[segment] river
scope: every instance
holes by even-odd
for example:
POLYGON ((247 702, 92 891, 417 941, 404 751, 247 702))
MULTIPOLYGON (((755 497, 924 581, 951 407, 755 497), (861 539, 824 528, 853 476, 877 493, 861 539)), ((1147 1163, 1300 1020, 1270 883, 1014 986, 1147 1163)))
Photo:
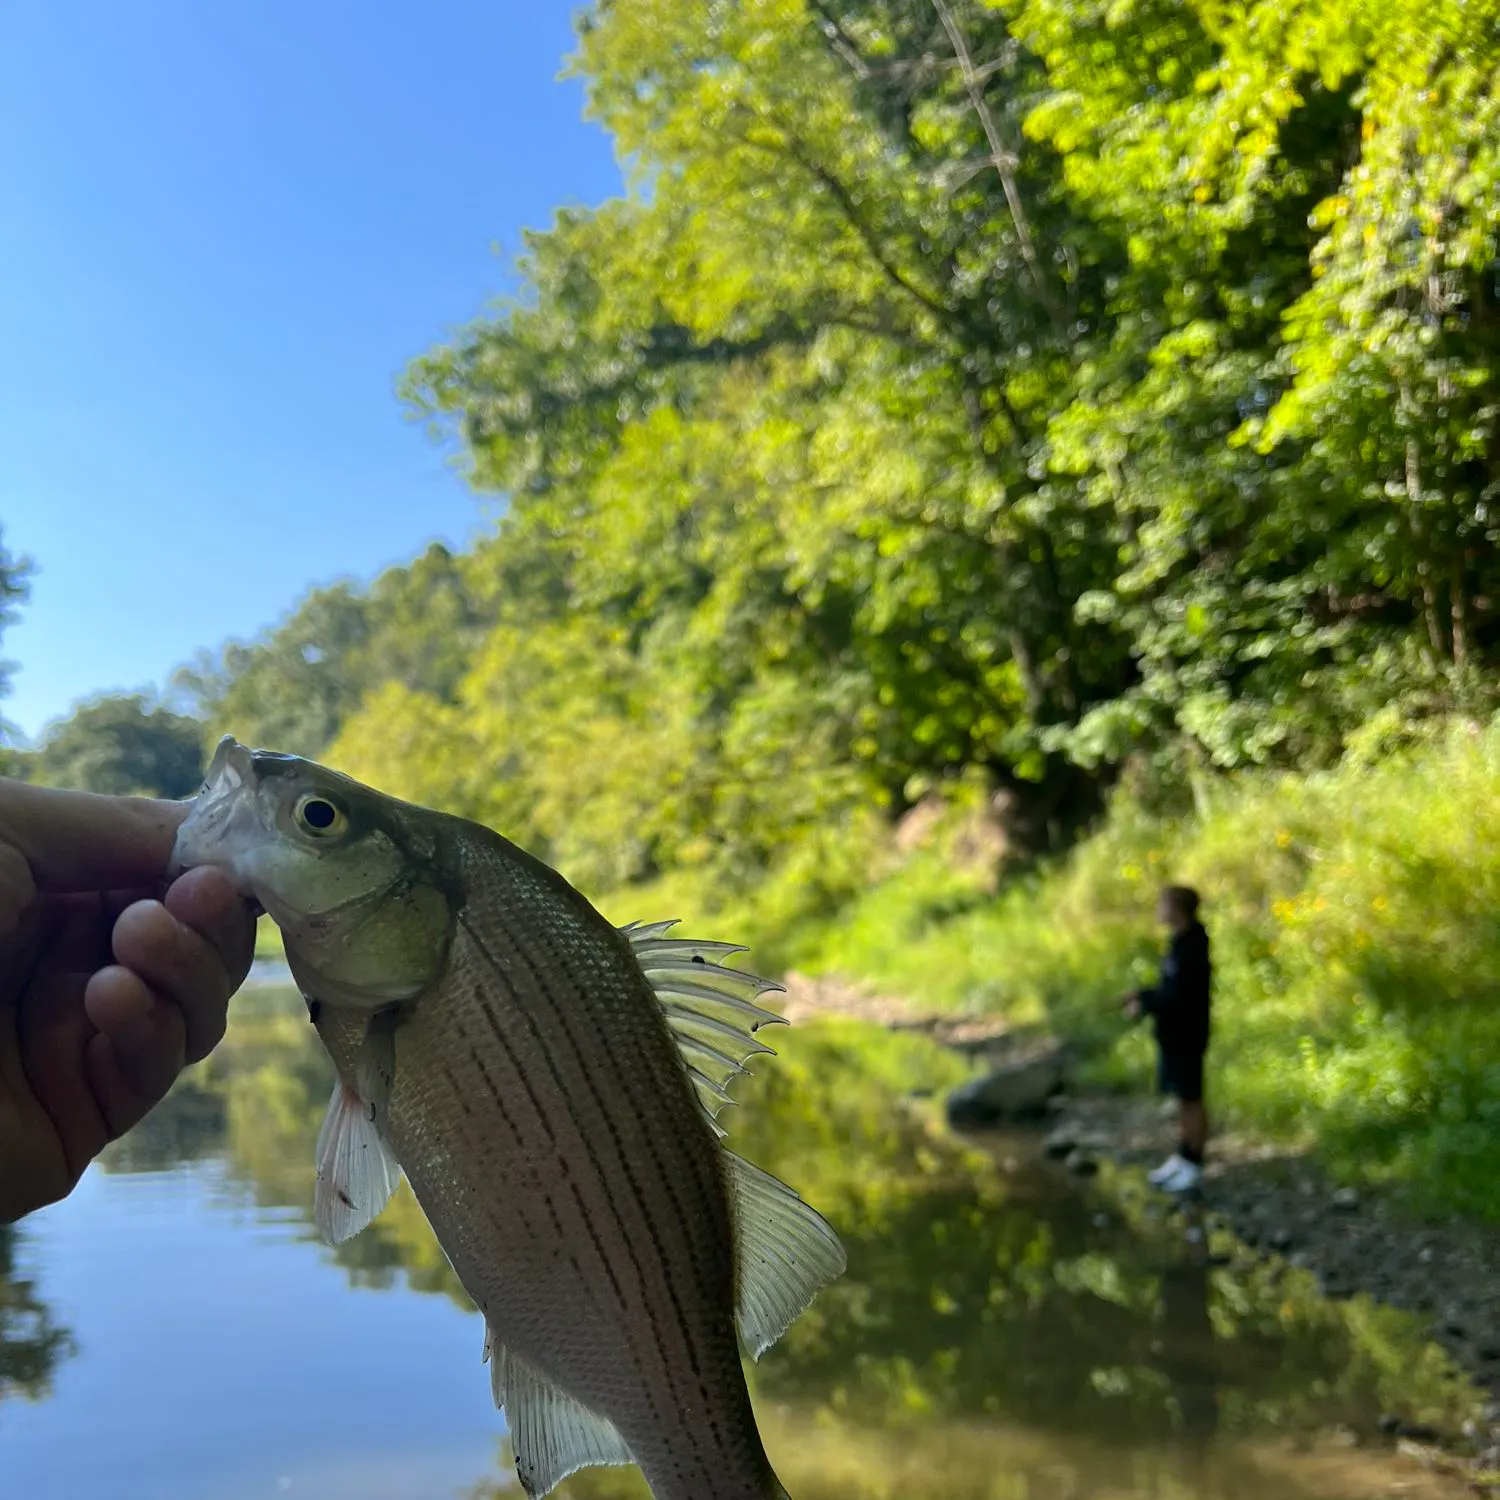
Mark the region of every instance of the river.
MULTIPOLYGON (((1023 1140, 955 1141, 916 1095, 951 1083, 960 1064, 928 1043, 847 1022, 784 1031, 725 1121, 734 1147, 795 1185, 836 1223, 849 1246, 850 1270, 750 1372, 766 1445, 794 1500, 1332 1500, 1459 1495, 1462 1486, 1423 1469, 1380 1432, 1383 1411, 1455 1428, 1474 1399, 1410 1320, 1361 1302, 1327 1303, 1298 1275, 1256 1261, 1216 1235, 1198 1243, 1143 1193, 1074 1181, 1023 1140)), ((375 1226, 334 1252, 311 1234, 312 1149, 331 1074, 294 991, 263 983, 241 993, 227 1041, 141 1128, 106 1154, 70 1199, 0 1235, 0 1494, 38 1500, 482 1500, 518 1494, 480 1358, 482 1331, 405 1187, 375 1226)), ((558 1493, 583 1500, 645 1496, 634 1470, 594 1471, 571 1478, 558 1493)))

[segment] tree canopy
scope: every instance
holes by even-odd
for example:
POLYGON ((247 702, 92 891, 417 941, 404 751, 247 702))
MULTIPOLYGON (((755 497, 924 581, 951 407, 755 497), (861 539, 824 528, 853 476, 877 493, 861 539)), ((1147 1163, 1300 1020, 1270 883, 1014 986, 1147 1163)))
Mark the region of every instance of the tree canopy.
POLYGON ((388 688, 344 725, 340 751, 398 786, 476 808, 614 880, 687 861, 754 868, 809 830, 872 809, 898 812, 935 782, 976 772, 1009 794, 1023 840, 1044 847, 1068 835, 1131 756, 1213 767, 1323 764, 1351 730, 1393 700, 1419 714, 1487 704, 1496 650, 1495 159, 1493 7, 1127 4, 1050 0, 755 0, 740 6, 643 0, 586 11, 574 66, 636 175, 632 193, 529 237, 523 294, 413 366, 408 394, 459 436, 476 486, 508 496, 508 513, 484 560, 497 619, 451 702, 388 688))
POLYGON ((37 750, 26 757, 28 777, 38 783, 113 795, 147 795, 175 799, 191 796, 199 789, 203 768, 202 723, 153 703, 144 695, 104 695, 81 705, 70 716, 49 729, 37 750))
POLYGON ((457 444, 475 488, 505 498, 498 531, 463 557, 437 549, 367 588, 320 588, 279 629, 200 661, 182 680, 211 726, 287 750, 329 755, 388 789, 488 819, 583 880, 610 887, 674 868, 737 886, 794 851, 900 813, 932 788, 960 780, 998 794, 1015 847, 1054 848, 1090 819, 1125 766, 1153 767, 1164 785, 1191 771, 1328 764, 1372 713, 1419 717, 1491 708, 1500 640, 1497 476, 1497 5, 1125 0, 600 0, 581 14, 573 69, 633 173, 628 193, 528 236, 518 294, 412 365, 406 395, 457 444))

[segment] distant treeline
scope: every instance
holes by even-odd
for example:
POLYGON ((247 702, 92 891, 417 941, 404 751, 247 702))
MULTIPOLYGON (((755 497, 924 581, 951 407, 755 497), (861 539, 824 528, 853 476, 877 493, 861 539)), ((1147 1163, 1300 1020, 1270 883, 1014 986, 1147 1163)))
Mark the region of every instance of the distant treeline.
MULTIPOLYGON (((575 66, 636 180, 628 198, 560 213, 552 230, 529 236, 521 294, 412 367, 408 397, 462 444, 475 485, 509 500, 497 534, 463 557, 436 548, 367 589, 323 588, 263 639, 201 660, 175 684, 188 724, 135 712, 164 737, 218 734, 322 756, 393 791, 487 819, 586 882, 609 887, 689 868, 726 887, 755 880, 791 847, 888 822, 934 786, 959 781, 995 796, 1013 847, 1034 852, 1067 842, 1127 769, 1144 787, 1177 788, 1218 769, 1326 766, 1374 715, 1399 724, 1492 706, 1500 641, 1499 5, 1468 0, 1268 0, 1231 8, 1201 0, 746 0, 602 0, 582 15, 575 66)), ((95 704, 38 752, 42 775, 100 782, 85 742, 110 716, 95 704)), ((126 776, 177 794, 179 764, 165 753, 126 776)))

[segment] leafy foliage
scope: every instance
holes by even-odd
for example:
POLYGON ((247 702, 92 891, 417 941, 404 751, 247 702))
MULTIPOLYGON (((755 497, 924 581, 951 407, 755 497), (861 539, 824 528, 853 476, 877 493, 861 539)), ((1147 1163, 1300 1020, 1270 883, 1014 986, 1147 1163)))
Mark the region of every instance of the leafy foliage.
POLYGON ((37 752, 27 757, 27 776, 38 783, 114 795, 136 794, 178 799, 192 795, 200 785, 203 763, 202 728, 197 719, 177 714, 138 695, 102 696, 78 707, 69 718, 50 728, 37 752))
POLYGON ((367 693, 386 681, 413 683, 441 696, 451 692, 472 642, 479 609, 468 581, 467 563, 437 543, 409 566, 387 570, 366 590, 345 581, 312 591, 286 620, 253 643, 230 642, 216 657, 208 652, 178 673, 173 686, 208 726, 210 739, 228 731, 245 741, 291 753, 313 756, 323 752, 367 693))
POLYGON ((499 538, 475 559, 497 619, 457 688, 377 696, 349 719, 338 753, 397 788, 481 813, 605 887, 687 867, 741 893, 824 827, 905 810, 931 786, 978 772, 1005 797, 1012 846, 1056 849, 1095 814, 1121 767, 1144 754, 1170 781, 1196 769, 1324 764, 1368 715, 1396 699, 1415 717, 1488 704, 1496 649, 1490 136, 1494 35, 1462 6, 1419 15, 1401 0, 1332 10, 1271 0, 1244 8, 1042 0, 764 0, 742 6, 648 0, 585 12, 574 66, 638 176, 635 192, 529 237, 522 295, 413 366, 410 396, 460 437, 475 484, 509 497, 499 538))
POLYGON ((601 4, 582 13, 574 69, 635 175, 630 193, 529 236, 518 295, 412 366, 407 395, 458 441, 476 487, 507 498, 498 533, 463 558, 439 548, 363 587, 319 588, 277 630, 198 662, 178 683, 208 725, 290 751, 331 755, 390 789, 486 818, 600 890, 681 872, 741 899, 836 831, 898 816, 934 787, 988 785, 1013 851, 1058 850, 1096 817, 1121 772, 1144 765, 1168 788, 1226 769, 1328 765, 1368 716, 1394 701, 1410 719, 1492 707, 1497 624, 1494 66, 1493 5, 1316 7, 1299 0, 1220 5, 1082 0, 649 0, 601 4))

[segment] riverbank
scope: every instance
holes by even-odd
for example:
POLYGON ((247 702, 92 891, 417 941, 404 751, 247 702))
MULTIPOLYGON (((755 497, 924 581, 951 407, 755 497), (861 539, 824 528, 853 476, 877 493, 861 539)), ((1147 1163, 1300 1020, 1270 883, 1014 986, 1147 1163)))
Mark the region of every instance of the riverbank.
MULTIPOLYGON (((1419 1317, 1431 1339, 1490 1397, 1484 1418, 1464 1432, 1461 1455, 1473 1481, 1490 1491, 1500 1487, 1500 1227, 1456 1218, 1434 1221, 1412 1216, 1398 1188, 1354 1188, 1330 1175, 1310 1150, 1287 1148, 1234 1127, 1214 1137, 1202 1194, 1193 1206, 1211 1231, 1227 1231, 1245 1252, 1311 1275, 1321 1293, 1336 1302, 1362 1297, 1419 1317)), ((1123 1093, 1091 1084, 1074 1051, 1062 1084, 1029 1127, 1038 1149, 1055 1160, 1058 1171, 1098 1179, 1097 1191, 1109 1199, 1122 1184, 1139 1195, 1147 1172, 1174 1144, 1175 1105, 1151 1094, 1144 1077, 1139 1092, 1123 1093)), ((779 1009, 793 1025, 818 1017, 848 1017, 926 1036, 968 1058, 978 1077, 1002 1059, 1039 1053, 1037 1032, 988 1016, 959 1017, 922 1009, 905 999, 835 978, 791 974, 779 1009)), ((1387 1418, 1393 1432, 1419 1443, 1432 1435, 1396 1411, 1387 1418)), ((1152 1194, 1164 1213, 1177 1212, 1176 1201, 1152 1194)))

